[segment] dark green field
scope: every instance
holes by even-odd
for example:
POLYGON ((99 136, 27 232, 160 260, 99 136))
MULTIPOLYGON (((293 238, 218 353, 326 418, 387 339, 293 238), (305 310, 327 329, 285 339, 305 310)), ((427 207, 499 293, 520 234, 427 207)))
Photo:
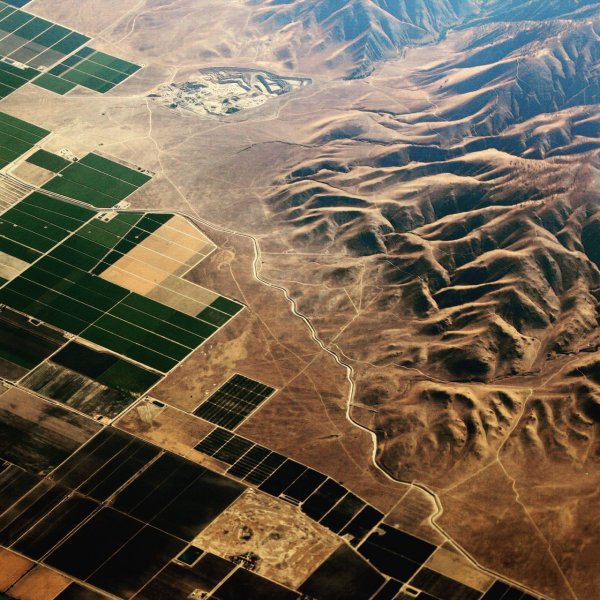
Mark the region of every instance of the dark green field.
POLYGON ((28 369, 33 368, 54 352, 67 341, 60 333, 42 325, 37 326, 30 323, 28 319, 9 309, 5 309, 0 312, 0 357, 21 367, 28 369))
POLYGON ((27 158, 27 162, 41 167, 54 173, 58 173, 72 163, 68 160, 60 156, 42 149, 40 149, 27 158))
POLYGON ((89 37, 20 9, 26 2, 22 0, 12 0, 8 4, 0 1, 0 58, 5 58, 27 66, 22 69, 4 61, 0 62, 0 99, 7 96, 30 81, 38 86, 58 94, 63 95, 79 85, 100 93, 106 93, 138 71, 141 67, 129 62, 95 50, 84 45, 90 41, 89 37))
POLYGON ((124 390, 136 394, 142 394, 162 377, 156 373, 143 369, 132 363, 107 352, 102 352, 72 341, 52 357, 52 362, 70 369, 97 381, 111 388, 124 390))
POLYGON ((198 320, 161 305, 88 273, 79 266, 79 255, 72 251, 66 252, 62 259, 56 257, 56 250, 63 248, 64 243, 48 256, 43 258, 0 290, 0 301, 37 318, 64 329, 163 372, 171 369, 217 329, 198 320))
MULTIPOLYGON (((91 210, 36 191, 4 213, 0 219, 0 250, 34 264, 12 280, 5 283, 0 290, 0 302, 37 319, 88 340, 161 373, 169 371, 227 322, 242 307, 238 303, 220 297, 198 317, 193 317, 98 277, 104 269, 134 248, 173 216, 169 214, 120 213, 106 221, 91 210)), ((79 186, 88 193, 99 194, 99 188, 112 190, 111 204, 149 180, 150 176, 92 153, 74 164, 52 153, 39 150, 29 158, 32 163, 62 173, 52 180, 64 185, 79 186)), ((155 382, 157 375, 140 367, 132 367, 122 359, 98 374, 98 381, 109 387, 135 393, 155 382)), ((48 132, 0 115, 0 128, 6 135, 19 134, 24 145, 29 145, 48 132)), ((80 373, 85 366, 68 365, 80 373)))
MULTIPOLYGON (((93 212, 77 206, 67 204, 41 193, 35 192, 26 198, 0 216, 0 234, 4 239, 42 253, 48 251, 78 228, 87 220, 93 216, 93 212)), ((26 260, 23 252, 19 258, 26 260)))
POLYGON ((106 93, 136 73, 141 67, 135 64, 95 50, 89 47, 83 47, 48 71, 49 77, 53 77, 65 82, 72 86, 79 85, 100 93, 106 93))
POLYGON ((1 62, 0 63, 0 98, 4 98, 36 77, 40 72, 32 68, 20 69, 11 65, 1 62))
POLYGON ((137 187, 140 187, 151 179, 151 176, 115 162, 94 153, 90 153, 81 159, 80 163, 105 173, 129 183, 137 187))
POLYGON ((32 0, 5 0, 5 3, 9 4, 15 7, 19 8, 30 2, 32 0))
POLYGON ((98 208, 110 208, 134 192, 151 178, 149 176, 99 156, 92 154, 75 163, 68 165, 61 173, 61 177, 55 177, 44 185, 44 189, 87 203, 98 208))
POLYGON ((76 84, 66 81, 48 73, 45 73, 33 81, 34 84, 40 87, 58 94, 63 95, 67 93, 76 87, 76 84))
MULTIPOLYGON (((0 113, 0 168, 5 166, 29 150, 37 143, 47 136, 50 132, 4 113, 0 113)), ((0 62, 0 72, 3 72, 4 64, 0 62)))

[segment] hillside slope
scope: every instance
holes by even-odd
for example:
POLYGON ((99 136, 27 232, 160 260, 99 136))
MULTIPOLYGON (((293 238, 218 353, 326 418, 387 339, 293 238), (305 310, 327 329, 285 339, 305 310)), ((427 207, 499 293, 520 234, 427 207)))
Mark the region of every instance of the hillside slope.
POLYGON ((433 42, 450 27, 457 25, 466 18, 476 13, 478 4, 475 0, 418 0, 414 1, 366 0, 341 1, 337 0, 301 0, 292 2, 287 0, 250 0, 251 4, 259 8, 253 20, 269 31, 274 32, 294 28, 298 33, 293 46, 298 56, 317 55, 322 63, 328 67, 346 66, 354 76, 363 75, 371 70, 375 61, 396 56, 407 46, 424 44, 433 42))
POLYGON ((272 277, 287 281, 302 311, 310 317, 322 337, 354 367, 358 384, 352 416, 378 434, 378 462, 398 479, 424 482, 440 492, 449 529, 482 559, 559 599, 600 595, 600 581, 582 575, 593 564, 583 557, 598 550, 588 533, 597 455, 598 428, 596 362, 583 358, 597 354, 600 316, 600 77, 600 19, 596 3, 490 3, 476 21, 453 32, 423 60, 414 49, 402 60, 380 66, 366 82, 399 102, 361 97, 348 112, 317 119, 304 142, 317 150, 287 171, 265 201, 272 215, 284 228, 295 251, 331 257, 310 265, 311 285, 301 285, 308 266, 291 258, 271 268, 272 277), (512 554, 518 533, 493 532, 486 546, 459 524, 461 511, 475 510, 466 487, 483 480, 483 473, 514 487, 557 563, 553 572, 524 567, 523 557, 512 554), (569 509, 568 522, 553 523, 562 501, 569 509))

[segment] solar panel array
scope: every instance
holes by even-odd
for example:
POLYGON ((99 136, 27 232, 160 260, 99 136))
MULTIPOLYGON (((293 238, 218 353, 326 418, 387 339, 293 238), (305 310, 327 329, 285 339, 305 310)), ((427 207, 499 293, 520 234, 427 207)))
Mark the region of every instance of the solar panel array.
POLYGON ((195 410, 194 414, 216 425, 232 430, 238 426, 264 402, 276 390, 268 386, 236 373, 222 386, 195 410))

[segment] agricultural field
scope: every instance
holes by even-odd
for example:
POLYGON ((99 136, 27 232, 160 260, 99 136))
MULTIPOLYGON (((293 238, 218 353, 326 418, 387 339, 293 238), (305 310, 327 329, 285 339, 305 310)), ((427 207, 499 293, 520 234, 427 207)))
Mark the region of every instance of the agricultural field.
POLYGON ((68 341, 63 332, 54 328, 38 323, 33 323, 24 315, 5 307, 0 312, 0 376, 8 380, 18 380, 30 370, 38 365, 55 352, 68 341))
POLYGON ((0 169, 8 165, 30 150, 51 132, 11 116, 5 113, 0 113, 0 169))
POLYGON ((38 368, 32 371, 22 382, 23 386, 47 397, 61 402, 98 419, 105 417, 109 419, 116 417, 130 404, 161 378, 160 374, 148 370, 108 352, 97 350, 77 342, 70 342, 38 368))
POLYGON ((43 155, 36 158, 38 165, 50 170, 58 168, 57 175, 44 185, 42 189, 84 202, 98 208, 109 208, 114 206, 136 191, 151 179, 151 175, 130 168, 116 163, 94 153, 90 153, 76 162, 67 164, 47 155, 43 155))
POLYGON ((96 50, 86 45, 91 39, 90 37, 27 12, 21 9, 27 2, 20 0, 15 0, 8 2, 0 2, 0 99, 8 96, 29 82, 52 92, 63 95, 79 86, 100 93, 106 93, 139 71, 141 66, 96 50))
POLYGON ((41 70, 49 67, 62 60, 75 50, 89 41, 89 37, 19 9, 25 2, 0 2, 0 54, 4 60, 0 64, 0 97, 6 97, 39 75, 41 70))
POLYGON ((106 93, 136 73, 142 67, 135 64, 96 50, 87 46, 82 48, 48 71, 34 82, 39 86, 63 95, 78 85, 99 93, 106 93))
POLYGON ((29 163, 37 166, 53 173, 59 173, 72 163, 68 160, 60 156, 43 149, 39 149, 25 159, 29 163))
MULTIPOLYGON (((113 207, 150 180, 151 175, 91 153, 74 163, 41 149, 28 156, 28 162, 57 173, 40 191, 35 191, 0 215, 0 248, 2 252, 5 284, 0 291, 0 301, 16 310, 137 362, 141 370, 150 369, 149 386, 156 381, 157 375, 168 372, 241 310, 243 305, 181 278, 211 252, 215 245, 183 218, 169 214, 102 212, 95 209, 113 207), (64 201, 62 196, 85 202, 89 208, 64 201)), ((28 152, 47 132, 6 118, 7 132, 17 129, 28 141, 21 151, 28 152)), ((106 374, 99 384, 137 394, 142 391, 138 385, 123 387, 120 381, 106 381, 106 374)), ((71 396, 66 382, 51 394, 68 401, 71 396)), ((47 389, 49 383, 44 375, 33 377, 35 389, 47 389)), ((75 405, 89 404, 87 394, 85 399, 74 400, 75 405)), ((93 399, 85 412, 96 411, 93 399)), ((134 379, 134 370, 121 368, 120 372, 128 371, 134 379)), ((108 391, 93 389, 92 396, 108 391)), ((71 368, 85 378, 90 375, 71 368)))
POLYGON ((276 391, 271 387, 252 380, 239 374, 235 374, 213 394, 199 405, 194 414, 212 423, 228 429, 233 430, 255 411, 265 401, 276 391))
POLYGON ((0 456, 15 465, 35 474, 46 474, 62 462, 100 430, 100 425, 92 420, 62 408, 20 389, 6 388, 0 391, 0 456))

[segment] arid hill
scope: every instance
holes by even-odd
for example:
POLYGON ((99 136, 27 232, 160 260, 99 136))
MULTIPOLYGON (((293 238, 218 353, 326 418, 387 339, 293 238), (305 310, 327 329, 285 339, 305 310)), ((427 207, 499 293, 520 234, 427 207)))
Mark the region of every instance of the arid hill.
MULTIPOLYGON (((600 589, 578 558, 592 551, 586 510, 591 510, 597 462, 598 406, 597 360, 600 288, 600 166, 598 131, 600 24, 596 5, 577 3, 528 4, 531 18, 523 22, 522 3, 492 3, 488 14, 450 34, 430 63, 417 65, 416 50, 408 53, 403 81, 388 64, 368 78, 400 93, 409 89, 405 110, 357 102, 351 111, 315 122, 308 142, 317 148, 313 156, 290 169, 267 202, 273 216, 288 228, 292 246, 302 251, 341 257, 317 261, 310 271, 329 291, 295 284, 306 270, 300 261, 286 260, 286 269, 273 267, 272 276, 287 280, 302 311, 311 317, 325 340, 354 368, 358 382, 352 416, 378 434, 378 461, 398 479, 428 483, 448 502, 447 524, 472 505, 461 485, 474 485, 485 473, 508 482, 558 565, 546 588, 532 576, 531 582, 560 598, 593 597, 600 589), (420 99, 409 96, 413 89, 422 92, 420 99)), ((466 546, 483 553, 490 563, 505 560, 472 540, 466 546)), ((503 562, 506 573, 523 576, 516 556, 503 562)), ((497 533, 498 548, 515 544, 497 533)))
POLYGON ((298 54, 300 58, 307 55, 318 55, 325 66, 330 67, 343 66, 349 69, 352 76, 364 75, 372 70, 375 61, 396 56, 407 46, 433 42, 450 27, 459 23, 477 11, 477 2, 470 0, 465 1, 449 0, 426 1, 354 0, 343 2, 336 0, 302 0, 293 2, 276 0, 249 0, 259 9, 254 20, 273 32, 292 29, 298 34, 290 51, 298 54))

